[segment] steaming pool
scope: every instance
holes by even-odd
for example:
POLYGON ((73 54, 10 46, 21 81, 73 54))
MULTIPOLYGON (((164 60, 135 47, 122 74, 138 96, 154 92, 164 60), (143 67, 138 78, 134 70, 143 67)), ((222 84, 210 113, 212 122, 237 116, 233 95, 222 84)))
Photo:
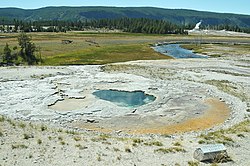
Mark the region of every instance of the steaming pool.
POLYGON ((119 106, 126 107, 136 107, 141 106, 148 103, 152 102, 157 98, 152 95, 145 94, 143 91, 134 91, 130 92, 128 91, 110 90, 100 90, 93 93, 94 95, 103 100, 107 100, 108 101, 113 102, 119 106))

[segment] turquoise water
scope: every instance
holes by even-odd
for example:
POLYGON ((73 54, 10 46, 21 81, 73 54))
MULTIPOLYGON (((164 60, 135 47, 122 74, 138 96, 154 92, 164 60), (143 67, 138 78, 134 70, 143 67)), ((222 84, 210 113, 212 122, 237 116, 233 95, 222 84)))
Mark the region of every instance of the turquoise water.
POLYGON ((119 106, 126 107, 138 107, 148 103, 153 102, 156 98, 155 96, 146 94, 142 91, 136 91, 130 92, 126 91, 110 90, 100 90, 93 93, 94 95, 103 100, 107 100, 108 101, 113 102, 119 106))
POLYGON ((179 59, 180 58, 207 58, 207 56, 205 55, 201 55, 193 53, 191 50, 188 50, 181 47, 180 46, 179 44, 167 44, 165 45, 161 45, 154 47, 154 50, 165 55, 171 56, 171 57, 179 59))

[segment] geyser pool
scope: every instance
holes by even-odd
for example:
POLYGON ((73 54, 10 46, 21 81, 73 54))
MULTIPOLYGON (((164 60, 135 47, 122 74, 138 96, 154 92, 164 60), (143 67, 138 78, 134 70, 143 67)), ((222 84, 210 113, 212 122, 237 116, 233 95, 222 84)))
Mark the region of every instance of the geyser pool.
POLYGON ((110 90, 100 90, 93 92, 94 95, 103 100, 107 100, 108 101, 113 102, 119 106, 126 107, 138 107, 148 103, 153 102, 156 98, 155 96, 146 94, 142 91, 134 91, 130 92, 128 91, 110 90))

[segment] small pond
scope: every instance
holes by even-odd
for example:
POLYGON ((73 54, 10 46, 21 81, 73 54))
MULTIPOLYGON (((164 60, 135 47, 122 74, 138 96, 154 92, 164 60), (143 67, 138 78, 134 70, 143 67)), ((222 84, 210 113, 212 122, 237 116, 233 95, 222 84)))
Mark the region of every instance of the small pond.
POLYGON ((161 45, 154 47, 154 49, 155 51, 163 54, 166 55, 170 56, 174 58, 207 58, 207 56, 205 55, 201 55, 193 53, 191 50, 188 50, 181 47, 180 46, 179 44, 163 44, 165 45, 161 45))
POLYGON ((128 107, 137 107, 154 101, 156 98, 155 96, 146 94, 142 91, 135 91, 131 92, 127 91, 109 90, 100 90, 93 93, 93 94, 99 98, 105 100, 112 102, 113 102, 119 106, 128 107))

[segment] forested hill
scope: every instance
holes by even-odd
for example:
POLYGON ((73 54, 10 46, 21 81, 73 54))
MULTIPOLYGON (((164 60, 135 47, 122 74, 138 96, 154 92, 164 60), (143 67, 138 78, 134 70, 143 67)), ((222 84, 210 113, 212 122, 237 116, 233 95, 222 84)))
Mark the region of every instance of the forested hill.
POLYGON ((133 18, 148 18, 153 19, 166 20, 176 24, 180 24, 185 25, 190 24, 194 24, 202 20, 204 25, 219 25, 223 24, 232 25, 236 25, 240 27, 250 27, 250 15, 245 15, 222 13, 218 13, 198 11, 193 10, 179 9, 168 9, 149 7, 44 7, 46 8, 34 9, 5 8, 0 8, 0 24, 5 23, 11 22, 15 19, 26 21, 52 20, 71 21, 81 21, 86 20, 101 19, 106 18, 111 19, 124 17, 133 18))

